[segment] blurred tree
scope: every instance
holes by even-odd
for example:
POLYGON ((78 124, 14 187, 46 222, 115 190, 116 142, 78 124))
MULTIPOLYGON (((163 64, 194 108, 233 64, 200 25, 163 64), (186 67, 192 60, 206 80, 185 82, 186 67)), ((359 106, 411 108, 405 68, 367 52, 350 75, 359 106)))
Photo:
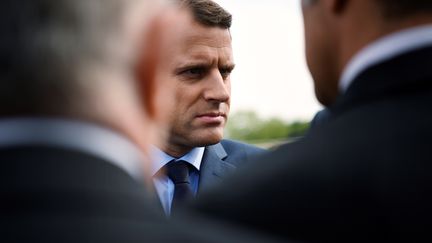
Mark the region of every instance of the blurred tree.
POLYGON ((278 118, 262 119, 254 111, 241 111, 230 115, 230 117, 226 129, 226 133, 227 137, 234 139, 252 143, 257 142, 262 142, 274 140, 288 140, 297 137, 303 136, 309 127, 309 122, 295 121, 297 122, 288 123, 278 118))
POLYGON ((296 137, 300 137, 304 135, 306 133, 310 126, 310 123, 308 122, 301 122, 297 121, 288 125, 288 132, 287 137, 291 137, 289 138, 296 137))

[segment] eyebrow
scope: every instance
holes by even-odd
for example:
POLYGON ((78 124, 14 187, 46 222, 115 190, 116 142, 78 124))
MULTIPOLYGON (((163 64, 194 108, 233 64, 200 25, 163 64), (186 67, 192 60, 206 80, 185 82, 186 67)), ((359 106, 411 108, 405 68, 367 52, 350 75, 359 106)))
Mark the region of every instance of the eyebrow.
POLYGON ((227 65, 223 65, 219 66, 219 71, 222 72, 226 72, 230 74, 232 73, 235 67, 235 64, 225 64, 227 65))
POLYGON ((201 60, 190 60, 177 63, 177 65, 175 66, 182 68, 186 67, 203 66, 210 66, 212 65, 212 61, 207 60, 203 59, 199 59, 201 60))
POLYGON ((233 64, 227 64, 219 66, 219 68, 222 68, 227 69, 231 71, 234 70, 235 66, 236 68, 236 64, 232 63, 233 64))
POLYGON ((186 62, 176 65, 174 72, 177 73, 184 71, 191 68, 207 68, 212 65, 209 63, 211 62, 203 62, 197 61, 193 61, 191 62, 186 62))
MULTIPOLYGON (((177 65, 176 70, 180 70, 189 68, 194 67, 209 67, 213 65, 213 63, 212 61, 204 60, 194 60, 192 61, 188 61, 180 63, 177 65)), ((226 63, 228 64, 224 64, 218 65, 218 68, 222 68, 227 69, 232 71, 235 67, 236 65, 233 63, 226 63)))

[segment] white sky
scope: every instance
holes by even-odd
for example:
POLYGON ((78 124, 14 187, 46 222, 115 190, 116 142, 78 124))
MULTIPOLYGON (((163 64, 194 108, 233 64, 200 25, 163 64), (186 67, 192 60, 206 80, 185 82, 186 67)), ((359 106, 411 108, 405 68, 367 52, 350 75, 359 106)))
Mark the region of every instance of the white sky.
POLYGON ((253 110, 264 117, 276 116, 288 121, 299 120, 309 120, 321 107, 314 96, 312 80, 307 69, 304 55, 303 32, 303 26, 299 0, 214 0, 234 15, 232 29, 234 58, 236 63, 236 68, 232 75, 232 90, 231 113, 241 110, 253 110))

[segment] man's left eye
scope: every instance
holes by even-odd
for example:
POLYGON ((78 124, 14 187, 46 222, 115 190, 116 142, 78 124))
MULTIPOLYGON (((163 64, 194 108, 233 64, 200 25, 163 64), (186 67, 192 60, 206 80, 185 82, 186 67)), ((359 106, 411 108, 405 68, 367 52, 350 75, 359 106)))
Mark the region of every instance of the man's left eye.
POLYGON ((203 73, 203 69, 201 68, 191 68, 193 69, 186 70, 186 73, 197 75, 201 74, 203 73))
POLYGON ((230 76, 228 75, 230 75, 232 71, 231 69, 223 68, 219 70, 219 71, 221 75, 224 79, 228 77, 230 76))

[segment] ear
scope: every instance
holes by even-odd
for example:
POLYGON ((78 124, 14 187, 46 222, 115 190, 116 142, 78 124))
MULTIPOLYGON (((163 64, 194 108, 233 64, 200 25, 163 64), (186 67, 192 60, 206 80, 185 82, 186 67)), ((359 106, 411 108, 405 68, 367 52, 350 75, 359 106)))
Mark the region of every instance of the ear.
POLYGON ((138 60, 135 72, 138 81, 139 91, 142 98, 142 103, 150 119, 155 120, 159 122, 165 118, 167 113, 172 107, 173 100, 169 98, 174 96, 174 92, 169 82, 162 78, 163 74, 160 68, 168 61, 163 59, 169 50, 171 45, 175 44, 177 39, 180 38, 179 32, 191 17, 190 13, 174 7, 165 10, 164 12, 155 17, 149 25, 148 30, 145 34, 143 42, 143 46, 138 60))
POLYGON ((138 87, 141 99, 141 102, 149 118, 153 119, 157 117, 156 96, 156 91, 157 87, 156 82, 156 77, 157 67, 160 60, 161 44, 160 45, 162 36, 161 31, 160 20, 157 16, 149 23, 148 30, 144 35, 143 41, 141 48, 138 52, 137 64, 135 70, 135 76, 138 83, 138 87))

